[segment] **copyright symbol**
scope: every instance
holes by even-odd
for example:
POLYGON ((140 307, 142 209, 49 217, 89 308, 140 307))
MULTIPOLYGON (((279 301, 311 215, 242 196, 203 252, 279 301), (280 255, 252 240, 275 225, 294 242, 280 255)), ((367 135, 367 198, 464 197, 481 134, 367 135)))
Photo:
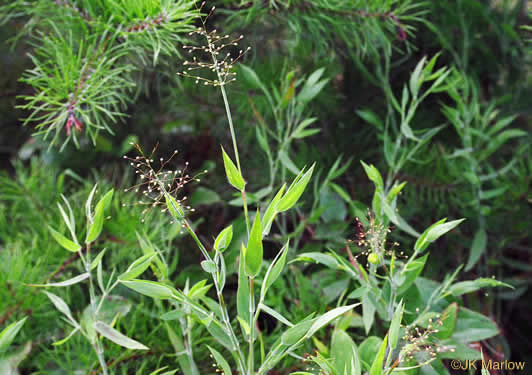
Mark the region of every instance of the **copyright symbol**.
POLYGON ((450 364, 452 369, 457 370, 461 368, 461 362, 459 360, 455 359, 453 360, 451 360, 450 364))

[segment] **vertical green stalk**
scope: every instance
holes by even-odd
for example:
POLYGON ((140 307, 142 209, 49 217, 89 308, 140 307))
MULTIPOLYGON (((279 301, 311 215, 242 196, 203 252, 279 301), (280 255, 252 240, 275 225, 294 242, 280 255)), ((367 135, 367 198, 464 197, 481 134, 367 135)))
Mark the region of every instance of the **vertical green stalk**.
POLYGON ((254 342, 255 320, 255 311, 254 288, 254 278, 250 276, 249 281, 249 287, 250 291, 249 302, 249 315, 250 321, 249 326, 250 324, 249 343, 249 348, 248 367, 249 375, 253 375, 254 371, 254 342))
POLYGON ((96 342, 93 346, 98 358, 98 360, 102 369, 102 375, 108 375, 108 371, 106 362, 104 356, 104 352, 103 347, 99 338, 97 338, 96 342))
MULTIPOLYGON (((89 274, 89 279, 88 277, 89 285, 89 291, 90 301, 92 308, 96 307, 96 297, 94 287, 90 273, 90 253, 91 243, 86 244, 87 252, 87 258, 83 257, 81 249, 79 250, 79 254, 82 261, 84 265, 85 269, 89 274)), ((96 342, 92 345, 97 355, 98 360, 102 369, 102 375, 108 375, 107 363, 106 363, 104 355, 104 350, 101 341, 100 337, 96 336, 96 342)), ((102 296, 100 302, 95 311, 96 315, 101 305, 105 296, 102 296)))
MULTIPOLYGON (((238 171, 242 177, 242 173, 241 166, 240 162, 238 148, 236 140, 236 136, 229 104, 221 74, 220 73, 218 61, 212 45, 208 37, 207 39, 209 50, 211 54, 213 61, 214 67, 216 71, 218 79, 220 89, 224 103, 226 114, 228 120, 232 142, 234 152, 238 171)), ((243 202, 244 211, 247 231, 248 237, 250 232, 250 225, 245 190, 245 185, 241 191, 243 202)))
MULTIPOLYGON (((242 353, 240 346, 230 322, 228 311, 221 292, 217 277, 213 274, 211 274, 217 291, 218 300, 220 305, 223 321, 226 327, 226 330, 232 342, 235 351, 237 351, 239 360, 239 364, 243 373, 245 373, 244 356, 242 353)), ((189 234, 195 241, 205 259, 212 261, 212 258, 187 220, 183 217, 177 217, 173 216, 176 221, 182 221, 183 225, 189 234)), ((173 200, 168 200, 172 206, 173 212, 178 213, 181 211, 179 207, 176 207, 173 200)), ((165 196, 169 195, 163 183, 159 183, 160 190, 165 196)))

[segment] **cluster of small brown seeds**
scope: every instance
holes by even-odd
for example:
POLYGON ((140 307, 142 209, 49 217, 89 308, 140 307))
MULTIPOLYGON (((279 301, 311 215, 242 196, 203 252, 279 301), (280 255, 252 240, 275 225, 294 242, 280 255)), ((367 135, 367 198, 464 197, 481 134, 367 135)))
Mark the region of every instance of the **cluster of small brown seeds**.
MULTIPOLYGON (((431 319, 428 320, 428 324, 426 328, 415 326, 407 327, 407 331, 403 337, 403 339, 406 343, 401 352, 399 360, 402 362, 405 361, 413 360, 416 353, 421 352, 426 353, 431 358, 435 358, 438 353, 445 351, 455 352, 455 349, 450 347, 441 346, 437 341, 433 340, 433 335, 439 332, 439 327, 443 325, 443 319, 440 313, 438 314, 435 320, 431 319)), ((419 313, 419 308, 415 311, 419 313)))
MULTIPOLYGON (((141 151, 141 156, 137 156, 133 158, 125 156, 123 158, 130 161, 130 165, 134 168, 141 181, 137 184, 124 190, 127 192, 132 191, 141 193, 144 197, 137 202, 137 204, 148 206, 142 212, 143 215, 157 206, 162 205, 161 211, 165 212, 168 210, 165 203, 165 194, 169 194, 177 198, 180 189, 191 182, 200 182, 199 175, 207 172, 206 170, 199 174, 192 176, 187 173, 188 162, 186 162, 183 169, 169 170, 165 170, 170 162, 178 152, 174 151, 172 155, 166 160, 159 158, 159 168, 154 168, 155 160, 151 157, 146 157, 141 151)), ((183 204, 188 197, 185 196, 175 201, 184 209, 193 213, 195 209, 183 204)), ((140 220, 144 223, 144 217, 140 220)))
MULTIPOLYGON (((210 58, 206 61, 202 61, 195 56, 192 57, 192 61, 184 61, 186 69, 178 74, 184 77, 193 78, 196 83, 202 82, 205 85, 222 86, 235 80, 236 73, 232 72, 235 63, 241 59, 251 48, 250 46, 245 50, 239 50, 237 57, 232 57, 230 52, 225 52, 227 48, 238 46, 238 42, 243 39, 243 34, 235 38, 228 35, 218 35, 217 30, 207 31, 206 24, 207 21, 214 11, 216 7, 213 7, 207 17, 202 20, 202 25, 188 34, 191 35, 198 35, 206 39, 208 45, 200 46, 187 45, 182 47, 191 54, 199 52, 207 54, 210 58), (194 73, 198 70, 209 71, 216 76, 212 79, 194 73)), ((206 3, 202 3, 202 7, 206 3)))
MULTIPOLYGON (((391 229, 381 224, 377 224, 375 217, 368 210, 368 218, 369 224, 367 229, 365 231, 364 227, 359 218, 355 218, 355 223, 357 230, 357 240, 350 240, 349 242, 354 243, 363 250, 365 250, 355 256, 355 260, 360 256, 368 256, 372 253, 380 254, 391 257, 394 252, 394 248, 399 245, 397 242, 393 242, 391 249, 385 249, 387 236, 391 231, 391 229)), ((407 258, 403 251, 394 254, 398 258, 407 258)))

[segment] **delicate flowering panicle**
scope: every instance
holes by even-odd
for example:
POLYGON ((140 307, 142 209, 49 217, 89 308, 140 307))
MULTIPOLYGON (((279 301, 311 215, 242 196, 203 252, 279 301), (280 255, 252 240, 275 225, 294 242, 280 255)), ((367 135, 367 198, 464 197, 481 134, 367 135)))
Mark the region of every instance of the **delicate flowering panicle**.
MULTIPOLYGON (((386 255, 391 256, 393 252, 393 248, 399 244, 394 242, 391 249, 387 249, 387 235, 391 232, 390 228, 377 222, 374 215, 368 211, 368 225, 366 230, 358 218, 355 218, 355 222, 357 231, 357 239, 348 242, 354 242, 358 247, 362 249, 361 253, 357 254, 354 258, 356 258, 361 255, 366 255, 371 263, 378 263, 378 261, 372 262, 373 259, 377 260, 386 255)), ((400 257, 404 257, 404 252, 401 251, 395 256, 400 257)))
MULTIPOLYGON (((452 347, 441 345, 436 335, 443 324, 444 317, 440 314, 437 314, 434 320, 429 318, 427 327, 411 326, 405 327, 405 332, 403 339, 405 343, 400 352, 398 361, 406 365, 410 361, 414 360, 417 353, 423 354, 426 358, 415 358, 418 360, 430 361, 436 357, 438 353, 446 351, 454 352, 456 350, 452 347)), ((419 314, 419 308, 415 311, 419 314)))
MULTIPOLYGON (((191 35, 198 35, 207 41, 207 45, 197 46, 188 45, 182 47, 192 55, 197 52, 206 54, 206 59, 202 61, 201 57, 192 56, 192 61, 184 61, 186 68, 183 72, 178 72, 179 75, 195 79, 196 83, 202 82, 206 85, 221 86, 235 80, 235 74, 232 70, 234 64, 242 58, 251 48, 250 46, 245 50, 239 50, 235 57, 229 49, 238 46, 238 42, 243 39, 243 34, 236 38, 229 35, 219 35, 216 29, 208 32, 206 25, 207 21, 214 11, 216 7, 212 7, 208 15, 202 19, 202 25, 188 34, 191 35), (214 74, 212 78, 201 76, 198 71, 209 71, 214 74)), ((204 1, 199 10, 205 5, 204 1)))
MULTIPOLYGON (((131 165, 140 179, 139 183, 124 190, 139 192, 144 196, 137 203, 148 206, 142 212, 143 215, 160 204, 162 213, 168 210, 165 203, 165 199, 167 195, 172 196, 183 211, 187 211, 194 212, 194 209, 185 205, 186 196, 178 198, 179 191, 187 184, 194 181, 199 182, 199 175, 207 172, 206 170, 193 176, 189 175, 187 171, 188 165, 187 161, 183 168, 173 170, 167 169, 170 163, 178 152, 174 151, 172 155, 166 160, 161 157, 158 161, 159 167, 154 167, 156 162, 153 157, 157 149, 158 145, 154 148, 149 156, 146 156, 138 144, 134 145, 141 155, 133 158, 124 155, 124 159, 129 160, 131 165)), ((144 222, 144 218, 140 221, 144 222)))

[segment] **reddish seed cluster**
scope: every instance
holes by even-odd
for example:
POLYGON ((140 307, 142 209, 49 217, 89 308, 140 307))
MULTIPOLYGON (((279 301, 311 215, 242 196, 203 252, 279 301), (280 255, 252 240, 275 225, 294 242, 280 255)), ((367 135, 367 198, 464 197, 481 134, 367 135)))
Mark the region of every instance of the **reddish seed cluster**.
MULTIPOLYGON (((141 155, 133 158, 124 155, 124 159, 129 160, 131 165, 140 179, 139 183, 124 190, 139 192, 143 195, 143 199, 139 200, 138 204, 147 206, 142 212, 143 215, 152 209, 160 205, 165 206, 160 210, 164 212, 167 210, 164 198, 166 194, 173 196, 178 204, 185 210, 193 212, 193 208, 183 205, 188 197, 177 198, 180 190, 189 183, 194 181, 199 182, 199 174, 192 176, 187 173, 188 161, 182 169, 170 170, 166 170, 169 164, 178 152, 174 151, 172 155, 166 160, 159 158, 159 167, 155 169, 153 156, 158 146, 154 148, 150 156, 145 155, 139 145, 134 145, 141 155)), ((200 174, 207 173, 205 171, 200 174)), ((140 221, 144 222, 144 218, 140 221)))

